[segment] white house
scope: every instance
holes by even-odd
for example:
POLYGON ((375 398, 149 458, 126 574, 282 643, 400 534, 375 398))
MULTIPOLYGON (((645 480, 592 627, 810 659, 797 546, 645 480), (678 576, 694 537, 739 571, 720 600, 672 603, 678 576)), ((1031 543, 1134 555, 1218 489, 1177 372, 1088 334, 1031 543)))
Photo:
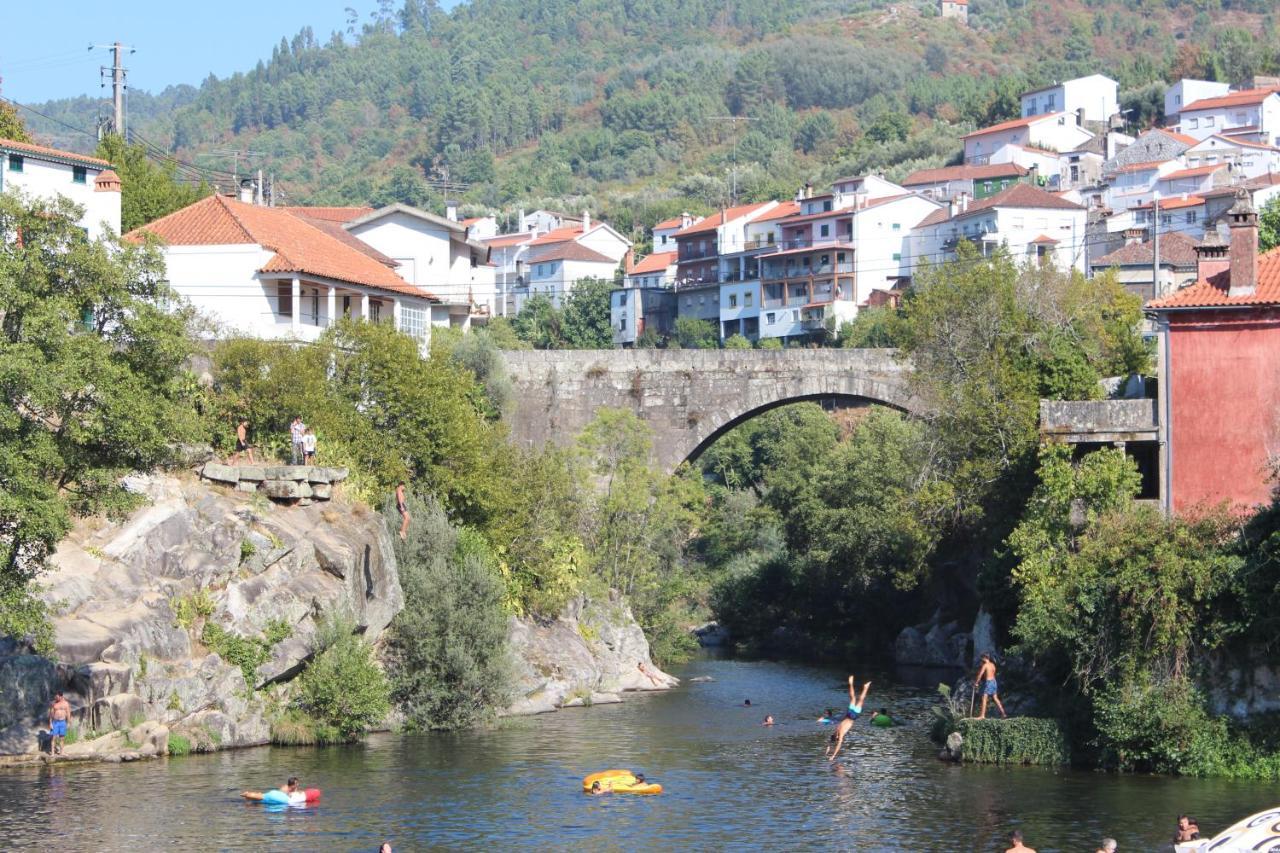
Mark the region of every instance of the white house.
POLYGON ((1004 245, 1016 259, 1038 259, 1043 263, 1051 263, 1063 270, 1077 269, 1083 272, 1085 267, 1086 208, 1053 193, 1025 184, 1018 184, 992 197, 971 203, 956 203, 929 214, 912 229, 911 258, 913 270, 922 264, 936 264, 955 257, 956 246, 962 239, 971 242, 986 256, 1004 245))
POLYGON ((977 130, 963 136, 965 164, 981 164, 990 162, 993 154, 1007 145, 1033 146, 1059 152, 1074 150, 1092 138, 1093 134, 1079 125, 1075 115, 1063 112, 1022 117, 977 130))
POLYGON ((592 221, 584 215, 582 223, 567 225, 529 240, 523 262, 527 277, 524 293, 517 291, 517 314, 525 297, 540 293, 546 295, 558 306, 569 296, 577 282, 590 278, 612 281, 618 268, 631 250, 631 242, 605 223, 592 221))
POLYGON ((518 230, 525 233, 543 234, 557 229, 576 224, 581 225, 586 214, 579 216, 539 209, 527 214, 522 209, 518 214, 518 230))
POLYGON ((467 229, 467 236, 472 239, 483 240, 497 236, 498 232, 497 218, 491 215, 486 216, 465 218, 461 220, 461 224, 467 229))
POLYGON ((119 234, 121 223, 121 182, 109 163, 100 159, 17 141, 0 139, 0 192, 13 191, 32 197, 51 199, 62 195, 83 208, 84 214, 79 223, 91 239, 98 240, 108 233, 119 234))
POLYGON ((1228 164, 1209 164, 1196 167, 1180 169, 1161 175, 1156 184, 1156 192, 1163 198, 1201 194, 1214 188, 1226 186, 1231 182, 1228 164))
MULTIPOLYGON (((801 205, 798 201, 782 202, 758 217, 745 222, 743 229, 744 242, 738 251, 722 253, 719 259, 720 265, 719 326, 722 340, 738 333, 752 342, 762 337, 761 321, 762 287, 760 277, 760 259, 778 250, 783 238, 782 223, 801 212, 801 205)), ((775 323, 767 336, 784 337, 802 332, 798 321, 793 329, 788 330, 775 323)))
POLYGON ((1228 83, 1188 79, 1184 78, 1177 81, 1166 89, 1164 97, 1164 107, 1165 123, 1172 126, 1178 123, 1179 116, 1185 106, 1201 100, 1228 95, 1230 88, 1228 83))
POLYGON ((1104 122, 1119 111, 1118 82, 1099 73, 1046 86, 1021 94, 1021 113, 1023 117, 1060 113, 1079 115, 1086 121, 1104 122))
POLYGON ((639 261, 634 263, 627 269, 624 282, 627 288, 669 288, 674 286, 676 278, 676 263, 677 253, 674 249, 669 251, 653 252, 639 261))
POLYGON ((1133 217, 1132 224, 1135 228, 1142 229, 1149 234, 1158 211, 1159 230, 1161 234, 1178 233, 1197 237, 1203 234, 1206 226, 1209 222, 1207 201, 1203 196, 1188 193, 1177 195, 1163 195, 1159 198, 1150 200, 1132 210, 1133 217))
POLYGON ((1004 162, 981 165, 963 165, 921 170, 913 173, 901 182, 904 189, 922 194, 939 201, 948 201, 965 194, 972 198, 979 198, 989 196, 1008 188, 1012 184, 1026 179, 1030 173, 1028 169, 1015 163, 1004 162))
POLYGON ((1201 99, 1187 105, 1179 114, 1179 131, 1200 141, 1216 134, 1272 145, 1280 145, 1280 94, 1276 88, 1260 88, 1233 92, 1220 96, 1201 99))
POLYGON ((448 322, 449 308, 445 301, 396 274, 396 262, 330 221, 297 214, 294 209, 264 207, 215 194, 127 234, 128 239, 139 240, 147 233, 160 239, 171 286, 226 332, 264 338, 314 340, 340 317, 362 318, 372 322, 389 322, 427 346, 433 322, 448 322))
POLYGON ((409 283, 429 292, 446 302, 433 310, 433 325, 468 326, 471 312, 483 317, 492 316, 496 309, 492 268, 488 267, 488 245, 469 238, 468 228, 461 223, 405 204, 394 204, 370 212, 341 226, 343 230, 396 262, 398 275, 409 283))
POLYGON ((1114 210, 1121 210, 1136 207, 1150 201, 1156 191, 1159 180, 1166 175, 1179 171, 1186 167, 1180 157, 1156 161, 1131 163, 1117 167, 1108 175, 1109 186, 1106 195, 1106 206, 1114 210))
POLYGON ((1280 148, 1270 145, 1244 141, 1216 134, 1203 140, 1185 152, 1184 156, 1188 167, 1193 167, 1226 164, 1230 166, 1232 177, 1239 175, 1252 178, 1271 173, 1280 173, 1280 148))
POLYGON ((674 234, 677 250, 677 287, 683 287, 694 283, 705 284, 719 283, 720 278, 720 256, 742 252, 747 246, 746 228, 750 222, 765 216, 780 205, 776 200, 726 208, 704 219, 692 223, 674 234))
POLYGON ((685 212, 678 216, 657 223, 652 227, 653 247, 653 252, 676 252, 676 244, 674 236, 677 232, 702 221, 704 217, 691 215, 685 212))

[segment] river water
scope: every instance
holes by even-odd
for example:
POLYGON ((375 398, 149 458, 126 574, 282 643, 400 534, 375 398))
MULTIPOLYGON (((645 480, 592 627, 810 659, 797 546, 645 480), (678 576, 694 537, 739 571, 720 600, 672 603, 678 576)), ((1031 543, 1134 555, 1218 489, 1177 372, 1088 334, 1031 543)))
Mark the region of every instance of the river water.
POLYGON ((766 662, 698 660, 678 671, 686 684, 668 693, 632 696, 625 703, 507 721, 491 731, 411 737, 378 734, 362 745, 330 749, 264 748, 122 765, 68 765, 0 771, 0 849, 119 850, 374 850, 385 839, 398 851, 450 848, 675 849, 1003 850, 1008 832, 1021 827, 1030 845, 1045 851, 1092 851, 1103 835, 1117 837, 1121 851, 1165 849, 1177 813, 1188 811, 1210 832, 1254 811, 1280 803, 1280 785, 1051 771, 1035 768, 958 767, 937 762, 927 736, 929 692, 873 683, 868 706, 888 706, 909 723, 888 731, 857 723, 846 753, 833 768, 821 757, 826 728, 812 722, 823 707, 843 704, 842 672, 766 662), (585 797, 579 781, 587 772, 612 767, 637 769, 667 788, 662 796, 585 797), (238 800, 238 789, 276 787, 291 773, 325 793, 318 807, 273 812, 238 800), (765 712, 778 719, 773 729, 759 726, 765 712), (690 683, 693 676, 712 676, 713 682, 690 683))

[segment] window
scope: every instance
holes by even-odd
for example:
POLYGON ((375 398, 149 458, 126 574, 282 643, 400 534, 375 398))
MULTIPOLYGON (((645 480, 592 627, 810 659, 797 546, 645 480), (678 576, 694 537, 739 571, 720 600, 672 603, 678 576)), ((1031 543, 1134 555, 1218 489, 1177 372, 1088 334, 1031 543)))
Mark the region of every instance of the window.
POLYGON ((544 274, 544 264, 536 264, 535 267, 535 275, 541 278, 544 274))
POLYGON ((744 307, 752 307, 753 303, 753 292, 745 292, 744 295, 744 307))
POLYGON ((1162 213, 1160 216, 1160 221, 1162 225, 1172 225, 1172 214, 1162 213))
POLYGON ((1045 112, 1052 112, 1056 111, 1056 95, 1051 94, 1046 96, 1045 103, 1045 112))
POLYGON ((822 224, 820 227, 820 237, 828 237, 830 232, 830 224, 822 224))
POLYGON ((701 295, 699 295, 698 299, 698 303, 700 306, 705 304, 705 296, 701 295))
POLYGON ((770 312, 766 314, 766 323, 770 325, 774 324, 776 316, 774 312, 770 312))
POLYGON ((729 308, 736 308, 738 303, 738 299, 737 294, 729 294, 729 308))
POLYGON ((15 154, 9 154, 8 159, 8 170, 12 172, 23 172, 24 159, 23 156, 15 154))
POLYGON ((285 317, 291 317, 293 308, 291 283, 287 282, 279 282, 277 285, 277 315, 285 317))
POLYGON ((896 222, 892 223, 891 230, 896 231, 901 231, 901 224, 896 222))
POLYGON ((624 316, 622 316, 619 321, 619 331, 625 332, 627 328, 627 318, 624 316))
POLYGON ((663 235, 661 236, 661 240, 662 246, 666 244, 668 240, 668 235, 663 235))
POLYGON ((1246 113, 1242 112, 1236 112, 1236 119, 1237 125, 1245 125, 1248 120, 1246 113))
POLYGON ((685 300, 685 304, 686 308, 691 308, 693 303, 691 296, 686 296, 685 300))
POLYGON ((310 293, 311 297, 311 317, 314 324, 319 325, 320 317, 320 312, 319 289, 312 289, 310 293))
POLYGON ((620 306, 626 306, 627 302, 628 294, 624 291, 620 293, 620 301, 619 299, 620 306))
POLYGON ((792 311, 792 322, 799 322, 800 313, 798 309, 792 311))
POLYGON ((1188 120, 1188 129, 1197 129, 1199 125, 1199 119, 1194 117, 1189 119, 1188 120))
POLYGON ((900 261, 901 259, 901 254, 899 253, 893 253, 892 256, 892 260, 895 261, 900 261))
POLYGON ((1215 117, 1211 115, 1205 117, 1204 123, 1205 127, 1213 127, 1215 124, 1215 117))
POLYGON ((824 201, 822 207, 823 212, 828 212, 832 210, 832 201, 828 199, 829 200, 824 201))
POLYGON ((1192 225, 1198 221, 1198 211, 1194 210, 1188 210, 1185 214, 1185 222, 1192 225))
POLYGON ((381 302, 372 299, 369 304, 369 310, 370 314, 369 319, 372 322, 381 322, 381 302))
POLYGON ((985 193, 991 193, 993 186, 992 181, 988 180, 983 182, 983 189, 985 193))
POLYGON ((419 340, 425 340, 427 332, 427 309, 412 307, 407 304, 402 304, 400 315, 400 330, 419 340))
POLYGON ((87 181, 87 168, 82 166, 73 166, 72 181, 78 184, 85 184, 87 181))

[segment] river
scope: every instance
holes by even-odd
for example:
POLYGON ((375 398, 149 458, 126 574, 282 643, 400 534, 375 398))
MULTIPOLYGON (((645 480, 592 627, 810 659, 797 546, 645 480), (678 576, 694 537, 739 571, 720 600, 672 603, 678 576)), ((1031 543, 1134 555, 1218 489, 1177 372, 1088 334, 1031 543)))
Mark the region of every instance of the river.
POLYGON ((263 748, 121 765, 84 764, 0 770, 0 849, 121 850, 374 850, 385 839, 399 852, 432 848, 683 849, 1003 850, 1008 831, 1019 827, 1038 851, 1092 851, 1103 835, 1116 836, 1121 851, 1163 850, 1179 811, 1190 812, 1209 833, 1245 815, 1280 802, 1280 785, 1008 768, 960 767, 939 763, 927 738, 929 692, 874 683, 867 705, 890 707, 909 722, 896 730, 856 725, 846 755, 832 768, 822 758, 824 731, 812 721, 822 707, 842 704, 841 672, 778 663, 707 659, 676 670, 686 684, 668 693, 631 696, 626 703, 505 721, 495 730, 407 737, 378 734, 362 745, 337 748, 263 748), (613 766, 639 770, 667 788, 662 796, 585 797, 580 790, 581 775, 613 766), (278 786, 290 773, 325 792, 318 807, 273 812, 238 800, 237 790, 278 786), (773 729, 759 726, 766 711, 779 721, 773 729), (694 676, 711 676, 714 682, 691 683, 694 676))

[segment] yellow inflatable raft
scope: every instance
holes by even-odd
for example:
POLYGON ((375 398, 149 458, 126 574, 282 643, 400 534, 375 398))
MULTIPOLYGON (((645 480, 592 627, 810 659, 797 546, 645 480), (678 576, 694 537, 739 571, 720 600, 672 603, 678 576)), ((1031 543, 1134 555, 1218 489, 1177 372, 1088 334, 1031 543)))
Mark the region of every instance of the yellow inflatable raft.
POLYGON ((614 769, 591 774, 583 778, 583 792, 590 793, 593 783, 599 782, 602 790, 617 793, 650 794, 661 794, 663 789, 660 784, 648 782, 641 782, 630 770, 614 769))

